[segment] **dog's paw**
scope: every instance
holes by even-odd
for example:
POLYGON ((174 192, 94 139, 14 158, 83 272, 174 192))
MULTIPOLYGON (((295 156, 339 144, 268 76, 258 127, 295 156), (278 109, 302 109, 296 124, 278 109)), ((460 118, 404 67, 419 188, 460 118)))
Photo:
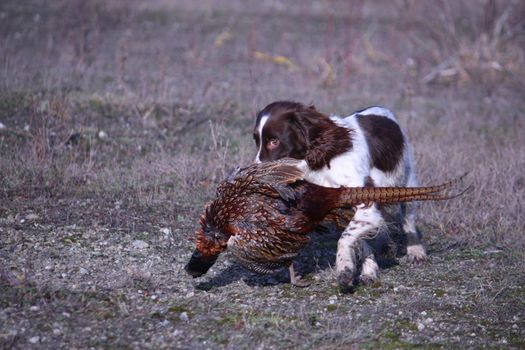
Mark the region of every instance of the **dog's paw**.
POLYGON ((362 270, 359 279, 362 284, 366 286, 370 285, 377 281, 378 281, 379 277, 378 278, 379 267, 377 263, 373 257, 367 257, 364 261, 362 266, 362 270))
POLYGON ((427 258, 427 256, 426 252, 424 248, 421 244, 417 244, 415 245, 411 245, 407 247, 407 259, 410 263, 418 265, 423 263, 427 258))
POLYGON ((352 293, 355 291, 354 278, 354 271, 351 270, 347 268, 342 271, 338 273, 337 279, 340 291, 343 293, 352 293))

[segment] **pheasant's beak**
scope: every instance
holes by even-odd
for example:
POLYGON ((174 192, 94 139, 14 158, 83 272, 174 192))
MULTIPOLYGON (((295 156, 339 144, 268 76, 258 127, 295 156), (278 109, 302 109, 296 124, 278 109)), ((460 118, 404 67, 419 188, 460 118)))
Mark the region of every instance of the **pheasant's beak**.
POLYGON ((203 275, 212 267, 218 257, 205 257, 197 250, 195 250, 189 262, 185 267, 185 269, 189 274, 195 278, 203 275))

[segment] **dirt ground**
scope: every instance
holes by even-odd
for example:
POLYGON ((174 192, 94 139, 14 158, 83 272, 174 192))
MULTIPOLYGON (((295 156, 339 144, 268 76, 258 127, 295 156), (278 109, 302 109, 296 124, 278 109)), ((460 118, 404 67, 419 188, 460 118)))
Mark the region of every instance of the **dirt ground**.
POLYGON ((298 349, 525 348, 525 249, 523 202, 525 191, 525 6, 517 1, 278 1, 274 0, 168 1, 7 1, 0 3, 0 349, 63 348, 298 349), (278 98, 315 104, 322 112, 344 115, 373 104, 393 109, 414 146, 420 184, 434 184, 467 172, 475 191, 453 201, 421 204, 418 222, 430 259, 415 267, 402 258, 382 265, 380 282, 348 294, 340 293, 333 270, 338 232, 316 233, 296 264, 311 286, 303 289, 290 286, 287 271, 264 277, 245 271, 225 253, 207 275, 194 280, 183 270, 194 248, 193 236, 204 204, 213 197, 216 185, 238 165, 248 164, 256 154, 251 135, 256 111, 278 98))

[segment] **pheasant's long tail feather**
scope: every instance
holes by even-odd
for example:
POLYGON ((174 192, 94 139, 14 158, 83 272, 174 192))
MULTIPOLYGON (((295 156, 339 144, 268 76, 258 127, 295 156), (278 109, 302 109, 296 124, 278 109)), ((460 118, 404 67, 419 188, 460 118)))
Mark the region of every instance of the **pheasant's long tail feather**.
POLYGON ((472 188, 472 185, 454 194, 449 192, 453 187, 464 179, 467 174, 464 175, 456 179, 440 185, 423 187, 378 187, 356 188, 345 188, 340 198, 340 205, 345 206, 352 206, 364 203, 367 204, 372 202, 381 203, 395 203, 413 201, 444 200, 455 198, 463 194, 472 188))

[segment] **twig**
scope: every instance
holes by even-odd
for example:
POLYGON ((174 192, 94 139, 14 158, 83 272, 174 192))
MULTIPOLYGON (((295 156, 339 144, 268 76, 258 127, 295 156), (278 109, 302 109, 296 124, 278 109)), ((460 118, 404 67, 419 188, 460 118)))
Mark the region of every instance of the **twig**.
POLYGON ((494 296, 491 300, 490 303, 493 303, 497 297, 499 297, 503 292, 504 291, 509 287, 505 286, 499 290, 494 296))

